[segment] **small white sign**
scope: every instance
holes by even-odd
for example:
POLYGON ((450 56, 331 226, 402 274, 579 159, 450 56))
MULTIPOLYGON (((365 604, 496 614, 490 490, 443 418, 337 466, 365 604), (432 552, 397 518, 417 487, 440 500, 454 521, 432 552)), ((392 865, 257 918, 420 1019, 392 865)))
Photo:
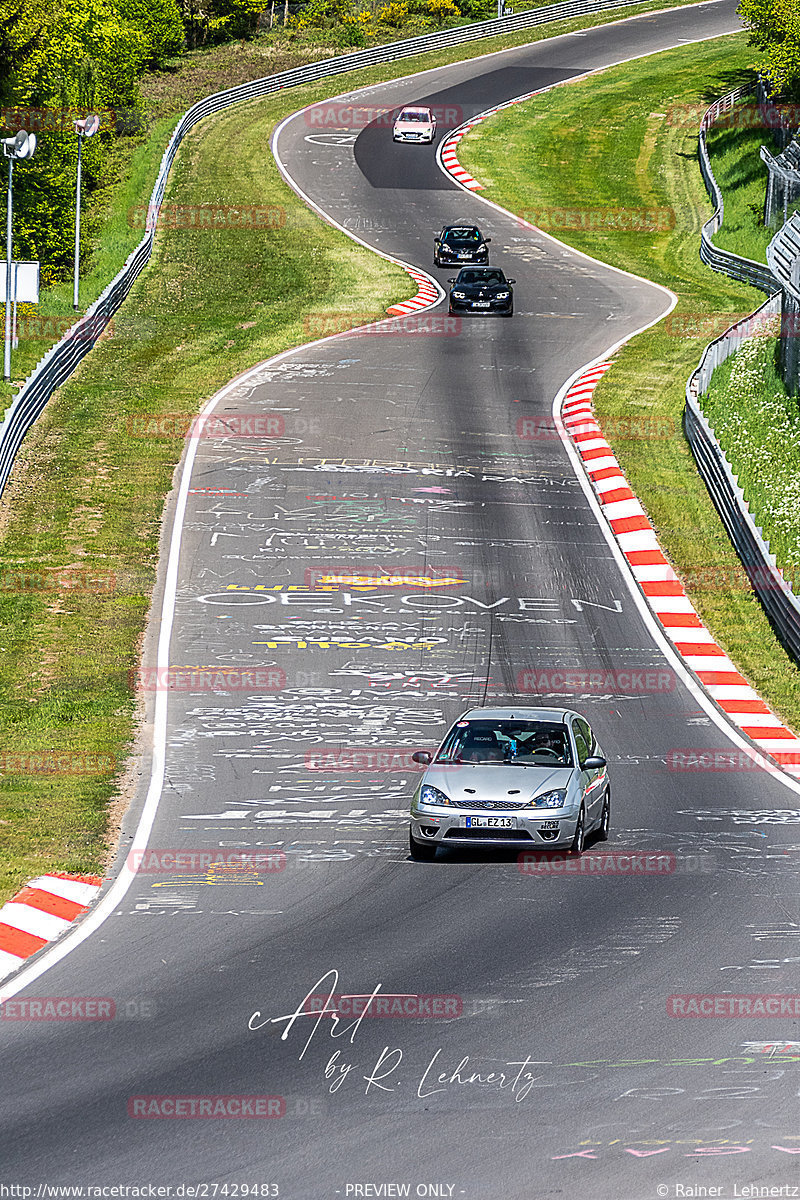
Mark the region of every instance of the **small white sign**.
MULTIPOLYGON (((20 261, 11 263, 12 271, 12 291, 11 298, 19 303, 39 303, 40 273, 40 261, 20 261)), ((4 258, 0 263, 0 303, 5 303, 6 291, 7 262, 4 258)))

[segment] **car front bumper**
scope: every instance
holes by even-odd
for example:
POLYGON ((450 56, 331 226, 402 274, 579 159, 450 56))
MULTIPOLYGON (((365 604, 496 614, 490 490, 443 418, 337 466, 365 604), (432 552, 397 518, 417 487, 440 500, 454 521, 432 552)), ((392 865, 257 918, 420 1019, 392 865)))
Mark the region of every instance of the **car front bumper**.
POLYGON ((447 806, 424 806, 415 802, 411 810, 411 829, 413 838, 419 842, 448 846, 474 846, 545 850, 563 849, 573 844, 579 813, 578 809, 557 810, 529 809, 506 811, 498 810, 490 814, 485 811, 457 809, 448 812, 447 806), (515 827, 508 829, 467 828, 467 817, 489 817, 512 818, 515 827), (556 826, 555 830, 542 828, 546 822, 556 826))
POLYGON ((428 144, 432 143, 434 136, 434 131, 429 131, 419 134, 399 131, 401 132, 393 132, 393 139, 396 141, 421 144, 428 144))
POLYGON ((454 313, 482 315, 503 314, 513 310, 513 297, 503 300, 490 300, 488 307, 484 306, 479 307, 477 302, 467 300, 461 301, 450 298, 449 303, 450 310, 454 313))
POLYGON ((471 252, 465 257, 460 257, 456 254, 448 253, 439 249, 437 256, 442 264, 448 266, 460 267, 471 264, 486 265, 488 262, 488 250, 471 252))

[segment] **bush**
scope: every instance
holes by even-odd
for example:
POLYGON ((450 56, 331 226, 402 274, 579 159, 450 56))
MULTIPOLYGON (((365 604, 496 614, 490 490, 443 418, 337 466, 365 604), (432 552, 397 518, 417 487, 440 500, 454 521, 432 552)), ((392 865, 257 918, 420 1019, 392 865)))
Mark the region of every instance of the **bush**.
POLYGON ((348 18, 353 18, 354 14, 353 7, 350 0, 311 0, 302 10, 296 20, 296 28, 317 27, 327 27, 344 24, 348 18))
POLYGON ((354 20, 344 20, 336 32, 334 40, 337 45, 344 47, 363 47, 367 45, 367 38, 364 23, 354 20))
POLYGON ((426 8, 438 25, 453 17, 458 18, 461 14, 459 9, 453 0, 427 0, 426 8))
POLYGON ((392 0, 392 2, 383 6, 378 10, 377 19, 381 24, 396 28, 402 27, 407 21, 409 16, 409 5, 401 0, 392 0))

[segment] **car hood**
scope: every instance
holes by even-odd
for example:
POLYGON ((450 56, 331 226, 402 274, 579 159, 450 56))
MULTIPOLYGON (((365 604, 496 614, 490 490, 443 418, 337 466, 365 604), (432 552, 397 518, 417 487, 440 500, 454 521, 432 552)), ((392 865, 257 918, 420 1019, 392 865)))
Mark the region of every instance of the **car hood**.
POLYGON ((429 121, 406 121, 396 120, 394 127, 395 129, 402 132, 428 132, 432 127, 433 123, 429 121))
POLYGON ((426 772, 423 782, 439 789, 452 800, 462 803, 503 802, 516 804, 527 803, 534 798, 557 788, 567 788, 573 774, 573 768, 542 766, 518 766, 470 764, 432 765, 426 772))
POLYGON ((443 247, 455 250, 474 250, 483 249, 485 245, 484 241, 478 242, 471 239, 454 239, 450 238, 441 243, 443 247))

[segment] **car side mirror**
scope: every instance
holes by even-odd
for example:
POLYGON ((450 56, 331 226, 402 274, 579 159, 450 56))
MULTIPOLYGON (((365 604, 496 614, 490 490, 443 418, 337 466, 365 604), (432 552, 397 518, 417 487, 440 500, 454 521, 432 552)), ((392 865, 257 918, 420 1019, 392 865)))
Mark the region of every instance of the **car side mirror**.
POLYGON ((510 278, 506 280, 506 282, 511 285, 516 283, 516 279, 510 278))
POLYGON ((451 278, 446 281, 450 284, 454 284, 456 283, 456 279, 455 278, 451 278))
POLYGON ((416 762, 422 765, 429 765, 432 760, 432 753, 427 751, 417 751, 412 754, 412 761, 416 762))
POLYGON ((607 765, 607 761, 605 758, 598 755, 594 755, 586 758, 583 763, 582 769, 589 769, 590 770, 603 768, 607 765))
POLYGON ((489 237, 488 238, 484 238, 484 243, 487 244, 491 242, 493 238, 489 237))

